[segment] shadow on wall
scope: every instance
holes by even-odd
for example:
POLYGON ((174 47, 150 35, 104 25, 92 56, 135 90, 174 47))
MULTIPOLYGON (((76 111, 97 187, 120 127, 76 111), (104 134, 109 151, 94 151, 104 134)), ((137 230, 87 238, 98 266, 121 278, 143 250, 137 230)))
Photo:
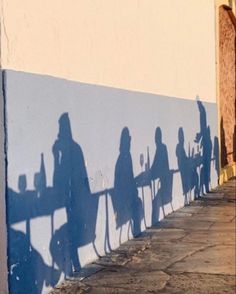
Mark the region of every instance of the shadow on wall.
POLYGON ((198 166, 200 166, 201 162, 201 155, 198 153, 196 156, 193 149, 191 156, 190 154, 187 156, 184 146, 184 135, 183 128, 181 127, 178 132, 178 143, 176 147, 176 155, 179 169, 181 177, 183 193, 186 206, 190 203, 191 190, 194 189, 194 198, 196 198, 200 196, 199 178, 197 170, 198 166))
POLYGON ((210 128, 211 127, 207 126, 207 122, 206 111, 201 101, 198 100, 197 103, 199 111, 200 117, 200 130, 197 134, 195 140, 195 142, 199 144, 202 149, 202 164, 200 172, 200 190, 202 195, 204 193, 204 189, 205 187, 205 192, 209 192, 210 190, 209 186, 211 181, 210 176, 211 161, 212 151, 212 144, 210 132, 210 128))
POLYGON ((234 126, 233 141, 233 161, 236 162, 236 123, 234 126))
POLYGON ((222 116, 220 126, 221 142, 221 167, 223 167, 227 165, 228 163, 227 155, 227 151, 225 138, 225 134, 223 118, 222 116))
MULTIPOLYGON (((234 108, 235 116, 235 121, 234 126, 233 141, 233 161, 236 162, 236 97, 235 100, 234 108)), ((235 51, 236 53, 236 50, 235 51)))
POLYGON ((216 172, 218 177, 219 177, 219 172, 220 168, 219 163, 219 141, 217 137, 215 135, 214 139, 214 143, 213 147, 214 145, 213 152, 213 161, 216 172))
POLYGON ((90 191, 83 153, 81 147, 73 140, 69 118, 67 112, 59 118, 59 132, 58 137, 54 144, 52 149, 54 158, 54 166, 53 185, 55 192, 65 199, 64 204, 67 216, 67 223, 63 225, 60 229, 55 231, 50 246, 50 250, 54 261, 59 267, 61 271, 69 275, 73 271, 79 271, 81 267, 77 251, 78 247, 91 243, 95 246, 94 242, 96 237, 95 232, 97 216, 98 202, 98 198, 93 198, 90 191), (68 256, 67 260, 64 256, 68 256))
MULTIPOLYGON (((126 126, 122 131, 120 141, 120 152, 116 164, 115 168, 114 187, 113 193, 111 193, 112 197, 112 201, 114 209, 116 216, 116 227, 120 229, 120 234, 119 239, 121 244, 122 227, 129 221, 129 226, 134 236, 140 234, 141 230, 142 206, 142 201, 138 196, 138 192, 135 181, 134 177, 132 160, 130 151, 131 143, 131 138, 129 130, 126 126)), ((127 240, 129 237, 129 232, 127 232, 127 240)))
MULTIPOLYGON (((95 245, 99 195, 105 195, 106 215, 104 219, 105 235, 104 244, 105 252, 111 250, 109 230, 109 222, 108 199, 110 197, 116 217, 116 227, 119 232, 119 239, 121 244, 122 236, 127 234, 126 239, 130 236, 136 236, 141 233, 141 223, 147 224, 144 209, 144 187, 149 187, 151 194, 152 212, 151 223, 155 225, 160 219, 160 211, 165 217, 166 213, 165 208, 169 204, 173 212, 172 200, 173 180, 174 173, 180 173, 185 204, 189 204, 192 190, 195 198, 210 190, 210 169, 211 161, 215 162, 215 167, 218 171, 218 139, 214 137, 214 155, 212 159, 212 146, 210 134, 210 128, 207 124, 205 108, 201 102, 197 101, 198 108, 200 115, 200 130, 196 135, 195 142, 197 153, 194 148, 186 153, 184 145, 184 129, 180 127, 178 133, 178 142, 176 148, 176 154, 178 166, 178 170, 170 169, 167 148, 162 139, 162 131, 160 127, 156 127, 155 136, 156 151, 152 165, 150 165, 149 147, 147 153, 147 161, 144 171, 135 176, 133 170, 132 156, 130 151, 131 143, 131 135, 128 127, 124 127, 121 133, 118 159, 115 166, 114 187, 95 193, 91 193, 82 149, 73 139, 69 117, 67 113, 62 114, 59 120, 59 131, 52 148, 54 163, 53 186, 48 188, 43 154, 41 154, 41 161, 39 170, 34 177, 34 190, 27 190, 27 180, 25 175, 20 175, 18 183, 19 193, 8 188, 8 231, 9 277, 10 293, 41 293, 44 284, 54 286, 62 275, 68 276, 81 268, 78 251, 81 246, 92 244, 95 253, 99 258, 99 253, 95 245), (32 246, 31 229, 31 220, 43 216, 49 216, 51 220, 51 238, 49 244, 52 261, 50 266, 46 264, 38 251, 32 246), (54 214, 56 209, 65 208, 67 220, 59 229, 54 229, 54 214), (12 228, 13 224, 25 221, 25 233, 12 228), (124 225, 129 229, 124 233, 124 225), (141 196, 137 191, 141 187, 141 196)), ((144 156, 140 155, 140 164, 143 169, 144 156)))
MULTIPOLYGON (((233 161, 236 162, 236 98, 235 96, 234 110, 235 118, 234 126, 233 139, 232 137, 233 141, 233 145, 232 143, 233 149, 233 161)), ((235 45, 236 47, 236 42, 235 45)), ((236 53, 236 50, 235 51, 236 53)))
POLYGON ((152 225, 156 224, 160 218, 160 208, 162 211, 164 217, 166 215, 165 210, 165 205, 170 204, 173 212, 172 201, 172 190, 173 176, 174 170, 170 170, 169 166, 169 162, 167 149, 166 145, 162 141, 162 132, 160 128, 161 127, 157 127, 155 133, 155 137, 156 149, 154 159, 152 164, 150 168, 149 154, 148 150, 148 160, 145 171, 136 177, 136 183, 138 187, 142 187, 142 195, 144 186, 149 186, 151 191, 152 211, 151 221, 152 225))
POLYGON ((80 271, 80 263, 77 250, 81 246, 92 243, 96 252, 94 241, 96 237, 95 232, 97 216, 98 202, 98 198, 92 196, 90 191, 83 153, 81 147, 73 140, 71 130, 68 114, 64 113, 59 120, 59 133, 52 149, 54 160, 53 188, 46 186, 46 173, 44 165, 43 155, 41 155, 41 163, 40 172, 35 174, 34 181, 35 191, 26 191, 26 178, 24 174, 19 177, 19 186, 20 194, 8 189, 9 219, 9 225, 22 221, 26 221, 26 233, 18 232, 14 230, 10 229, 9 244, 10 289, 10 293, 19 293, 19 289, 24 293, 41 293, 44 282, 53 286, 57 283, 61 273, 67 275, 71 275, 73 271, 80 271), (52 258, 52 266, 48 267, 44 264, 42 259, 35 249, 32 250, 30 232, 30 219, 46 215, 51 217, 51 233, 50 250, 52 258), (57 230, 54 230, 54 212, 58 209, 64 207, 66 211, 67 222, 57 230), (14 240, 24 240, 21 246, 14 240))

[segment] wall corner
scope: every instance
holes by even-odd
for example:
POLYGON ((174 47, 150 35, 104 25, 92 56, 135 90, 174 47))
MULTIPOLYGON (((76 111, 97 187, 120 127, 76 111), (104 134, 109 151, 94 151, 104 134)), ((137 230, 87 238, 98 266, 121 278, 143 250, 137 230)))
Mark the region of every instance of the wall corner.
POLYGON ((6 201, 5 197, 6 193, 6 165, 5 144, 5 135, 6 137, 5 128, 5 117, 4 112, 5 105, 4 101, 3 80, 4 76, 2 71, 0 68, 0 294, 8 294, 8 286, 7 253, 7 236, 6 213, 6 201))

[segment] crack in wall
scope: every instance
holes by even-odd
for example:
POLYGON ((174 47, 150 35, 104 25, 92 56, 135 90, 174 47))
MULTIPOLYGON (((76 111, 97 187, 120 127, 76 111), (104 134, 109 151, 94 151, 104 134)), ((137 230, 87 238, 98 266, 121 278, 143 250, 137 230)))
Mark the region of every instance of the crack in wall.
POLYGON ((3 55, 2 56, 3 50, 3 45, 5 42, 6 40, 6 52, 7 50, 5 57, 6 55, 6 61, 8 64, 9 60, 10 42, 8 35, 5 21, 5 17, 4 0, 2 0, 1 3, 1 12, 0 29, 0 68, 2 68, 3 60, 2 61, 3 55))

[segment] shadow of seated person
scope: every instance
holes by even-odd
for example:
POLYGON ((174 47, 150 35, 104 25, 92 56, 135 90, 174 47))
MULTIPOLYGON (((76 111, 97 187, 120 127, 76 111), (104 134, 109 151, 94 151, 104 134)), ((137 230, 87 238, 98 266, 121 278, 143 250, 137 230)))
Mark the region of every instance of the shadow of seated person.
POLYGON ((134 236, 138 235, 141 231, 142 206, 142 202, 138 195, 138 191, 136 185, 133 172, 133 167, 131 155, 130 151, 131 143, 131 137, 129 133, 129 130, 126 126, 122 131, 120 141, 120 152, 116 164, 115 169, 114 186, 114 190, 112 196, 112 202, 116 217, 116 227, 120 229, 120 243, 121 239, 122 226, 129 222, 134 236))
POLYGON ((8 237, 11 241, 9 248, 9 260, 8 260, 10 269, 9 276, 10 293, 30 293, 35 294, 42 293, 44 283, 51 286, 55 286, 59 280, 60 276, 59 271, 53 269, 45 264, 41 256, 33 247, 30 243, 29 236, 21 232, 10 228, 8 232, 8 237))
POLYGON ((185 151, 184 144, 184 134, 182 126, 178 131, 178 143, 176 147, 176 155, 178 164, 178 168, 180 172, 181 177, 182 187, 184 198, 184 204, 188 205, 190 201, 189 197, 190 187, 190 164, 189 159, 185 151))
POLYGON ((160 206, 162 207, 163 215, 164 216, 166 215, 164 207, 167 203, 172 205, 172 182, 173 174, 171 170, 169 169, 169 165, 168 154, 166 145, 162 141, 162 133, 160 127, 157 127, 155 133, 155 137, 156 149, 154 159, 150 171, 151 178, 154 183, 154 193, 152 203, 152 225, 159 221, 159 212, 160 206), (159 180, 157 187, 157 189, 155 185, 155 180, 159 180))
POLYGON ((53 146, 52 150, 54 158, 54 164, 53 187, 60 197, 64 197, 67 217, 67 223, 57 230, 55 232, 50 245, 50 249, 54 260, 58 266, 61 265, 61 270, 66 272, 66 274, 71 274, 71 270, 77 271, 81 269, 78 252, 78 248, 92 242, 94 244, 96 236, 95 231, 96 227, 98 203, 98 198, 91 195, 85 163, 84 156, 80 145, 73 140, 68 113, 63 113, 59 119, 59 131, 58 136, 53 146), (65 257, 69 255, 69 261, 67 266, 62 266, 61 256, 62 251, 65 257))

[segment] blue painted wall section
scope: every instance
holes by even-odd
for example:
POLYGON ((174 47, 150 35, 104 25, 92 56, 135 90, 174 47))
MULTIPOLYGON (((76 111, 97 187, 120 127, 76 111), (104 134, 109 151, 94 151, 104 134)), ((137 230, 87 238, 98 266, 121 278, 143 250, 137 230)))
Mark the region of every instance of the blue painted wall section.
POLYGON ((146 228, 156 223, 166 215, 195 199, 217 185, 218 169, 217 104, 201 102, 202 97, 192 100, 129 91, 69 81, 51 77, 11 71, 5 71, 5 93, 7 116, 8 154, 8 174, 7 206, 9 273, 10 293, 41 293, 46 291, 47 287, 53 286, 66 276, 72 275, 73 271, 77 271, 85 264, 108 252, 129 238, 137 235, 146 228))

